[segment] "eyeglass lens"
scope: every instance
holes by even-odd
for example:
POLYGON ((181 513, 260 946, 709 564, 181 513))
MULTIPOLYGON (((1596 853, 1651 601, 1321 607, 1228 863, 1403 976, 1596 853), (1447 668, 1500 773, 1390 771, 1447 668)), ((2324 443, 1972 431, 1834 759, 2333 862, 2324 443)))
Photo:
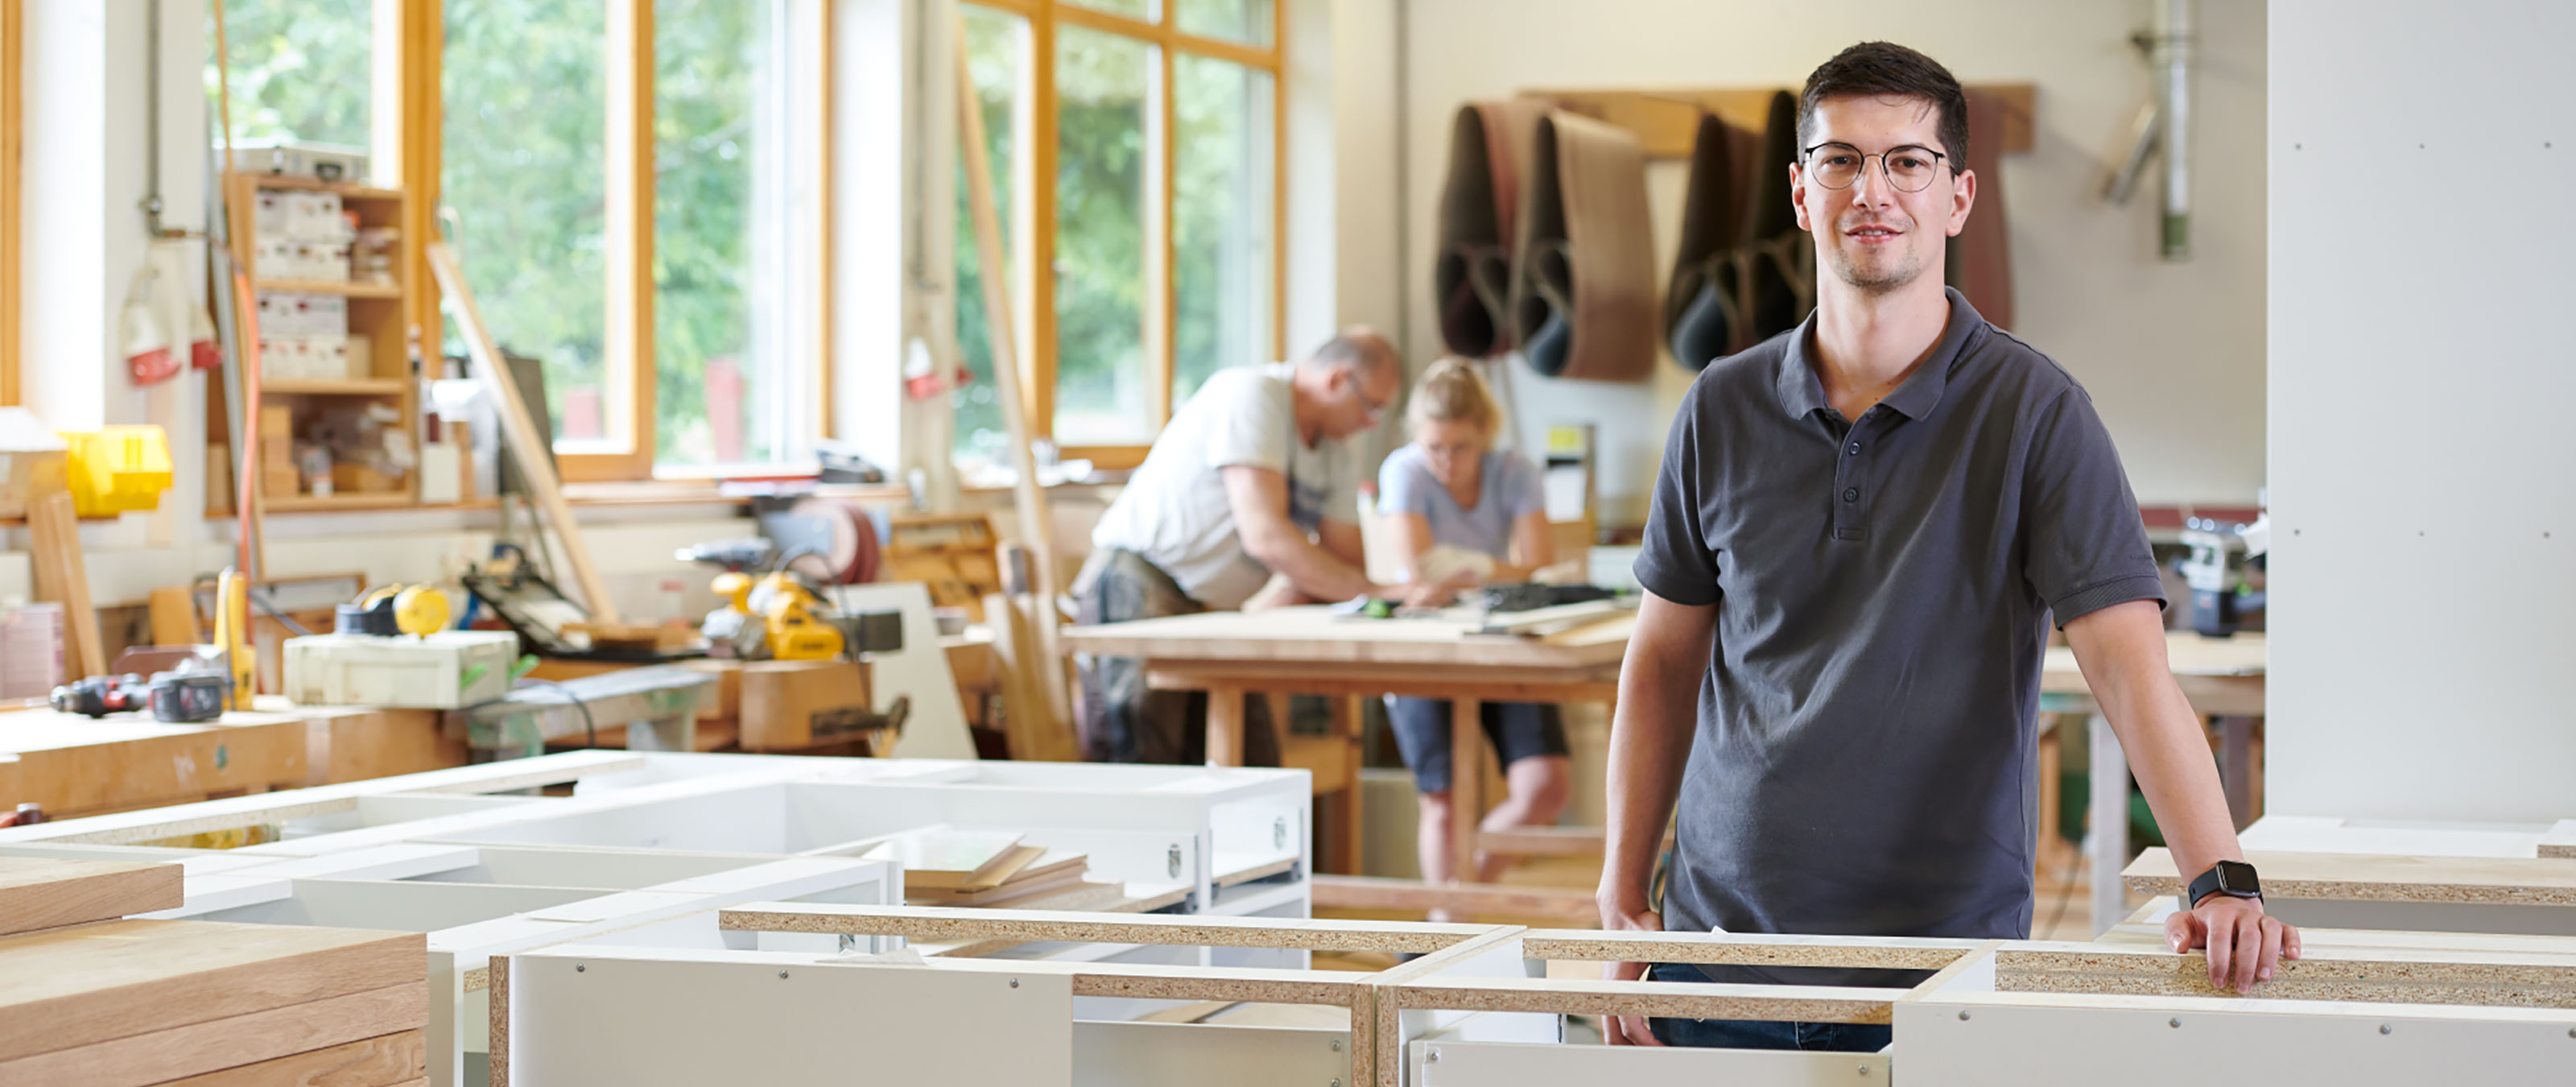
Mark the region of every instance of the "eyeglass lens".
POLYGON ((1890 184, 1901 192, 1918 192, 1929 186, 1939 172, 1939 158, 1927 149, 1911 146, 1895 148, 1878 155, 1865 155, 1855 149, 1839 145, 1829 145, 1816 149, 1810 157, 1810 172, 1817 183, 1829 189, 1843 189, 1853 184, 1872 158, 1877 160, 1890 184))

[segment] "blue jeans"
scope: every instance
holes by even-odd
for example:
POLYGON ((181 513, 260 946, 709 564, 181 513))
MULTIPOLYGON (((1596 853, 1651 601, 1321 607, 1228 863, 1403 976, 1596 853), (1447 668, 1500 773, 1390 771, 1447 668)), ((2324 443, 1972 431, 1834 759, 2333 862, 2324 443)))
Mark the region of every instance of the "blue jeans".
MULTIPOLYGON (((1892 1042, 1891 1025, 1665 1018, 1652 1018, 1649 1025, 1656 1038, 1667 1045, 1683 1047, 1858 1052, 1876 1052, 1892 1042)), ((1706 983, 1707 978, 1692 966, 1660 963, 1650 966, 1646 978, 1655 981, 1706 983)))

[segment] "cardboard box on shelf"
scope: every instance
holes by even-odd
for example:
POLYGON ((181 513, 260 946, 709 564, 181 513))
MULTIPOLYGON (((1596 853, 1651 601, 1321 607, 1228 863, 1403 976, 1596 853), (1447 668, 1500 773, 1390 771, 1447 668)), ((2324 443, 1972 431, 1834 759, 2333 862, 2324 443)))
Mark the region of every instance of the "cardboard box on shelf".
POLYGON ((288 436, 292 429, 293 416, 290 408, 283 405, 263 405, 260 412, 260 430, 263 440, 278 437, 288 436))
POLYGON ((295 497, 300 491, 300 474, 293 466, 277 467, 263 465, 260 470, 262 494, 271 497, 295 497))
POLYGON ((334 493, 386 493, 402 490, 401 478, 366 464, 342 461, 332 464, 331 471, 334 493))

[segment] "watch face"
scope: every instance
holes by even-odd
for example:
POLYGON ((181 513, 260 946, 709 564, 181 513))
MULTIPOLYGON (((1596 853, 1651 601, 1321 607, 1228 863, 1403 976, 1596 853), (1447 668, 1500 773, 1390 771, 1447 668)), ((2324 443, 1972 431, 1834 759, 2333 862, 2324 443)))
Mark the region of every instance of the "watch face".
POLYGON ((2239 862, 2221 861, 2215 867, 2219 891, 2236 896, 2249 896, 2259 894, 2259 886, 2253 867, 2239 862))

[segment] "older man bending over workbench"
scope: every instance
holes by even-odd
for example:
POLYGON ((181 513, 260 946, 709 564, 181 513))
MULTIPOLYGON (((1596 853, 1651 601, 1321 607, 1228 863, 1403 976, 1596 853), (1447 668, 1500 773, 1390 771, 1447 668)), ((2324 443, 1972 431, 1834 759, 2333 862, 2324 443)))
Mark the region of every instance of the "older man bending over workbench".
MULTIPOLYGON (((1357 518, 1358 452, 1349 438, 1375 425, 1401 389, 1401 357, 1380 333, 1353 327, 1299 363, 1232 367, 1215 373, 1174 413, 1145 460, 1094 530, 1092 554, 1074 584, 1082 625, 1191 613, 1402 593, 1367 579, 1357 518), (1283 586, 1265 592, 1275 573, 1283 586)), ((1087 757, 1095 761, 1197 763, 1205 758, 1206 693, 1148 690, 1139 660, 1095 657, 1082 671, 1083 727, 1087 757)), ((1245 760, 1250 765, 1277 765, 1280 745, 1261 697, 1246 706, 1245 760)))

